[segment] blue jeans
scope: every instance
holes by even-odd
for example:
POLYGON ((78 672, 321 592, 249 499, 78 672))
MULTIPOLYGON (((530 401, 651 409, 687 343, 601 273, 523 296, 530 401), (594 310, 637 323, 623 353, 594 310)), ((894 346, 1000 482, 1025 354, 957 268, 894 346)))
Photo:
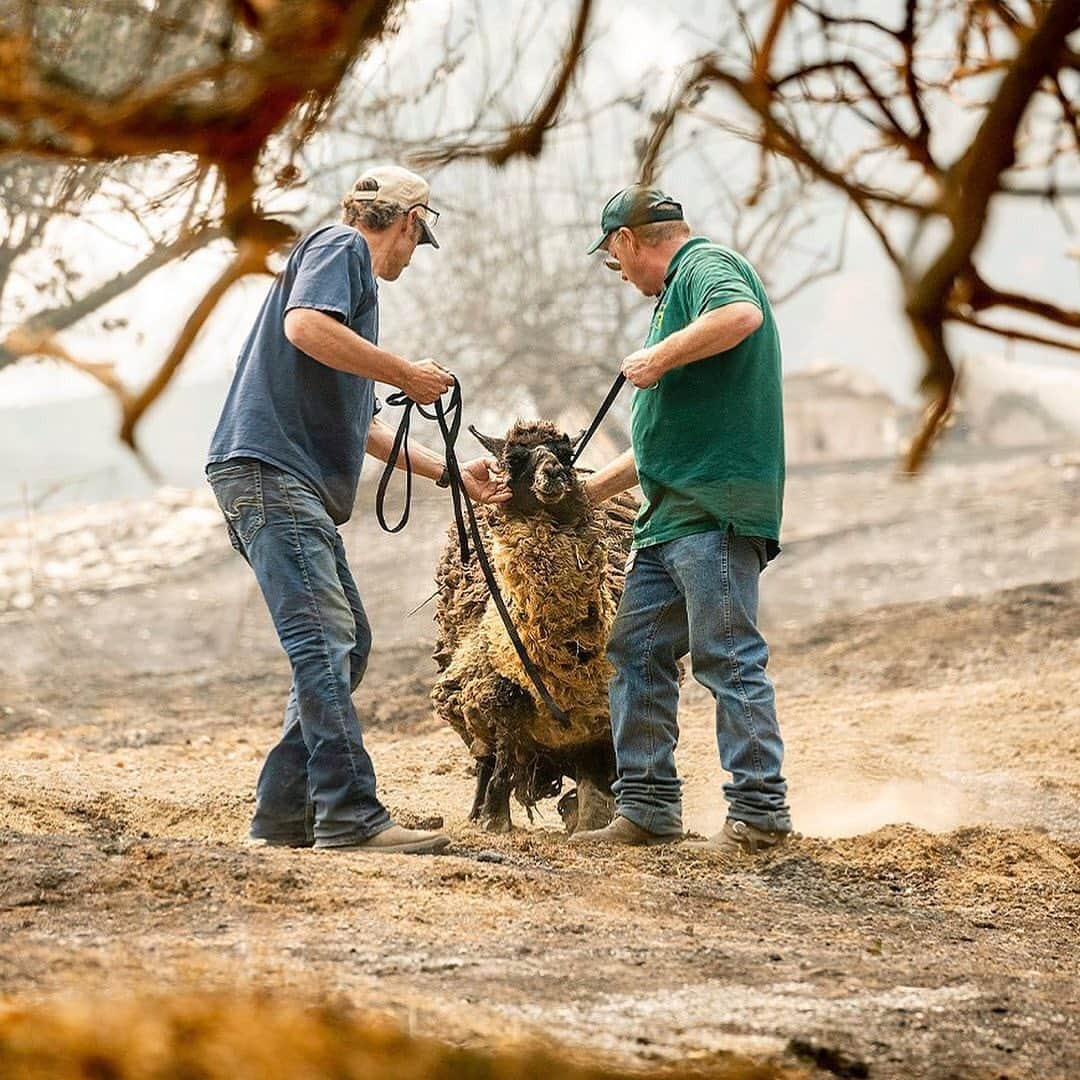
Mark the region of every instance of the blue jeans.
POLYGON ((231 542, 252 567, 293 672, 281 739, 269 753, 258 779, 251 836, 277 843, 331 847, 357 843, 388 827, 391 818, 376 796, 375 770, 364 745, 351 694, 363 677, 371 647, 371 632, 340 536, 318 493, 297 477, 257 460, 237 458, 207 467, 208 477, 226 521, 231 542))
POLYGON ((611 721, 619 776, 614 786, 618 814, 655 833, 682 832, 681 784, 673 757, 678 739, 678 660, 689 652, 695 678, 713 693, 716 703, 716 733, 721 763, 733 779, 724 785, 729 817, 766 830, 791 831, 786 782, 781 774, 783 745, 776 717, 773 686, 766 673, 769 649, 756 626, 759 575, 767 560, 763 541, 737 535, 731 529, 692 535, 638 550, 628 574, 607 654, 616 669, 610 688, 611 721))

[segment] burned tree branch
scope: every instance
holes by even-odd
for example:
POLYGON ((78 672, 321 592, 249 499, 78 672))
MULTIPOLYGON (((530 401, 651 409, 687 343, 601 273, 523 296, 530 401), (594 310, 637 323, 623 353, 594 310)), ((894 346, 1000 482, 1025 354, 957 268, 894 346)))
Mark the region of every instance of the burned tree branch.
POLYGON ((923 345, 927 366, 922 385, 944 398, 950 395, 953 381, 953 367, 940 330, 947 315, 949 294, 958 278, 968 267, 975 247, 984 232, 989 202, 1000 186, 1000 177, 1014 163, 1016 132, 1036 90, 1046 75, 1056 69, 1061 48, 1080 20, 1080 0, 1053 0, 1035 31, 1022 43, 967 151, 945 174, 945 200, 952 235, 941 254, 909 289, 905 309, 923 345))
MULTIPOLYGON (((183 233, 172 243, 156 247, 134 266, 110 279, 73 303, 38 312, 24 327, 28 332, 42 331, 59 332, 72 326, 88 315, 129 291, 152 273, 170 263, 227 236, 223 227, 203 226, 183 233)), ((0 369, 12 361, 5 359, 0 347, 0 369)))
POLYGON ((245 237, 239 241, 235 257, 210 286, 184 325, 168 356, 144 389, 124 405, 120 436, 121 440, 134 450, 136 425, 149 407, 154 403, 169 384, 204 324, 230 287, 239 279, 250 274, 267 274, 271 272, 267 264, 268 257, 291 234, 286 231, 280 235, 267 234, 257 239, 245 237))
POLYGON ((967 314, 957 313, 950 317, 956 321, 985 332, 1016 341, 1023 341, 1069 352, 1080 353, 1080 341, 1058 338, 1014 327, 1002 327, 989 323, 967 314))
POLYGON ((197 332, 229 285, 241 275, 265 270, 266 254, 292 234, 286 227, 266 217, 255 201, 256 167, 269 141, 295 116, 294 147, 312 134, 354 60, 392 29, 401 0, 265 0, 241 4, 228 0, 200 0, 180 17, 164 1, 111 0, 107 5, 79 5, 77 18, 63 21, 64 0, 54 5, 21 5, 19 19, 0 18, 0 152, 61 161, 115 163, 185 152, 196 158, 195 193, 175 240, 154 245, 140 262, 80 298, 36 315, 0 343, 0 369, 23 356, 50 355, 94 376, 119 399, 123 413, 122 438, 133 446, 136 423, 173 377, 197 332), (134 395, 120 385, 111 366, 79 362, 52 336, 123 293, 170 261, 223 236, 234 240, 238 251, 228 270, 211 286, 154 378, 142 392, 134 395), (211 171, 220 197, 212 213, 195 212, 199 184, 211 171), (95 31, 93 50, 85 48, 88 32, 95 31))
POLYGON ((578 11, 571 37, 564 51, 559 69, 549 91, 528 119, 508 127, 496 142, 476 144, 468 137, 432 150, 414 153, 410 159, 419 166, 442 165, 454 160, 473 158, 482 158, 496 166, 502 166, 516 157, 536 157, 541 153, 546 135, 556 124, 582 58, 594 0, 580 0, 578 11))
POLYGON ((759 34, 741 18, 751 60, 720 48, 699 58, 656 118, 639 159, 641 180, 650 181, 680 117, 697 115, 702 98, 717 90, 748 110, 758 125, 742 135, 757 145, 762 156, 759 184, 747 195, 748 204, 762 197, 773 162, 787 162, 808 178, 829 185, 851 203, 874 232, 905 286, 905 310, 924 358, 923 389, 932 400, 907 456, 906 468, 917 469, 947 419, 957 383, 945 330, 953 322, 1018 339, 1077 350, 1077 343, 1021 329, 1003 329, 976 317, 986 307, 1006 307, 1076 330, 1076 313, 1015 290, 992 289, 974 275, 970 260, 985 231, 992 201, 999 196, 1042 196, 1054 200, 1070 191, 1047 166, 1062 154, 1048 136, 1048 153, 1034 154, 1024 125, 1036 99, 1055 103, 1076 146, 1076 112, 1061 80, 1062 69, 1074 67, 1068 40, 1080 25, 1080 0, 1053 0, 1028 6, 1029 20, 1001 0, 965 0, 957 13, 927 0, 897 0, 896 29, 881 19, 856 16, 829 0, 771 0, 759 34), (942 168, 930 151, 941 109, 961 107, 951 95, 956 86, 973 73, 1001 72, 986 104, 972 138, 953 163, 942 168), (868 125, 869 136, 841 155, 842 138, 826 139, 828 125, 817 118, 848 114, 868 125), (875 182, 863 163, 884 151, 902 153, 915 173, 875 182), (926 38, 938 39, 949 19, 956 28, 956 53, 951 59, 932 53, 933 77, 921 75, 926 38), (920 236, 927 221, 946 226, 946 236, 930 259, 916 242, 896 243, 897 235, 920 236), (1019 185, 1010 177, 1018 165, 1026 170, 1041 165, 1047 172, 1045 183, 1019 185), (785 50, 779 43, 785 33, 793 47, 785 50))

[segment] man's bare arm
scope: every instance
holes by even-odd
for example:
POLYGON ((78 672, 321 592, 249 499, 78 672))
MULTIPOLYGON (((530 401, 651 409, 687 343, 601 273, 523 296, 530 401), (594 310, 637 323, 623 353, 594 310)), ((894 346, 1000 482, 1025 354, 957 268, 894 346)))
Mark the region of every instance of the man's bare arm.
POLYGON ((283 331, 290 342, 310 357, 336 370, 367 377, 400 388, 411 398, 423 404, 431 404, 451 386, 450 376, 433 361, 410 362, 371 343, 326 313, 307 308, 294 308, 285 314, 283 331))
MULTIPOLYGON (((424 447, 412 442, 410 446, 410 458, 414 472, 433 481, 440 479, 445 467, 445 460, 424 447)), ((366 452, 381 461, 388 462, 393 448, 394 432, 389 426, 376 418, 372 422, 366 446, 366 452)), ((399 454, 395 463, 395 468, 405 469, 404 454, 399 454)))
POLYGON ((593 503, 600 503, 634 486, 638 481, 638 477, 633 450, 629 449, 587 479, 585 486, 587 495, 593 503))
POLYGON ((654 346, 638 350, 623 360, 622 371, 631 383, 640 388, 651 387, 668 371, 732 349, 748 337, 762 325, 763 317, 761 309, 749 301, 738 301, 705 313, 681 330, 672 334, 654 346))
MULTIPOLYGON (((459 466, 462 483, 474 502, 497 504, 509 501, 511 494, 496 461, 490 458, 478 458, 459 466)), ((440 479, 445 467, 445 462, 441 457, 422 446, 412 443, 410 447, 410 458, 413 469, 416 473, 434 481, 440 479)), ((385 462, 389 461, 393 449, 394 433, 386 424, 376 419, 372 422, 366 447, 367 453, 385 462)), ((405 469, 404 455, 400 453, 394 463, 396 469, 405 469)))

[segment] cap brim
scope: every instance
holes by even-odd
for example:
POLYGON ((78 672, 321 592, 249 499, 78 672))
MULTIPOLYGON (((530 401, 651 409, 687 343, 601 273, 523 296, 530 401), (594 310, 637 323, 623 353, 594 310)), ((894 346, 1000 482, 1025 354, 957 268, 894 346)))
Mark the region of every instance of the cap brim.
POLYGON ((586 253, 590 255, 594 253, 601 248, 608 239, 609 234, 605 233, 592 245, 588 249, 586 253))
POLYGON ((429 244, 438 250, 440 246, 428 222, 422 218, 418 216, 417 220, 419 220, 421 227, 422 237, 419 244, 429 244))

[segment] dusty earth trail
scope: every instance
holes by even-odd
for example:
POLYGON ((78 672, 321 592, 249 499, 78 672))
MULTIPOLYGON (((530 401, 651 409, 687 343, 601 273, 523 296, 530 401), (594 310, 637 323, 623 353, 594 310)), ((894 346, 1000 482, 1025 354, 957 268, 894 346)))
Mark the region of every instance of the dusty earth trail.
MULTIPOLYGON (((1075 529, 1080 492, 1076 471, 1032 454, 1015 460, 937 466, 920 486, 897 488, 883 470, 807 476, 793 486, 788 552, 766 575, 766 610, 800 840, 763 864, 730 870, 677 849, 590 854, 567 847, 553 805, 530 826, 516 807, 517 832, 495 838, 464 823, 472 786, 465 749, 427 710, 429 622, 400 615, 426 596, 445 507, 423 502, 407 560, 363 522, 348 537, 376 631, 376 658, 357 698, 386 800, 405 823, 443 819, 455 845, 437 860, 250 849, 243 844, 254 776, 281 714, 285 669, 245 573, 219 537, 192 559, 120 589, 65 590, 58 571, 32 607, 0 615, 0 994, 22 1002, 62 992, 115 993, 265 985, 286 992, 330 994, 390 1013, 412 1030, 485 1046, 536 1034, 629 1064, 682 1061, 734 1050, 811 1076, 1071 1077, 1080 1058, 1080 540, 1075 529)), ((723 819, 709 699, 693 684, 685 691, 679 754, 689 827, 706 833, 723 819)))

